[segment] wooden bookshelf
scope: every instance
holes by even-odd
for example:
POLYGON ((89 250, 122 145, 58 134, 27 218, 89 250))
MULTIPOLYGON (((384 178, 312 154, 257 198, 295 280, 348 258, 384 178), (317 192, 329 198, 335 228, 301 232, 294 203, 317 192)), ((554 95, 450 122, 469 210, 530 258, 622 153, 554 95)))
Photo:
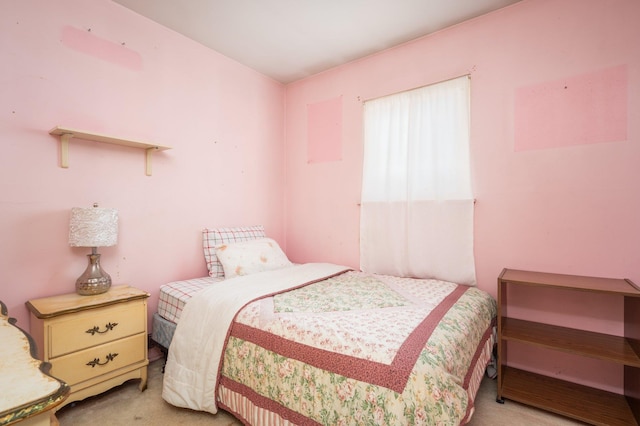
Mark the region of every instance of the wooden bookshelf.
POLYGON ((504 269, 498 279, 498 383, 497 402, 509 399, 596 425, 639 425, 640 418, 640 289, 628 279, 616 279, 576 276, 504 269), (521 285, 590 292, 596 297, 604 293, 616 295, 624 298, 624 336, 617 336, 507 317, 507 287, 521 285), (624 366, 624 395, 617 394, 506 366, 508 365, 508 341, 516 341, 525 344, 620 364, 624 366))

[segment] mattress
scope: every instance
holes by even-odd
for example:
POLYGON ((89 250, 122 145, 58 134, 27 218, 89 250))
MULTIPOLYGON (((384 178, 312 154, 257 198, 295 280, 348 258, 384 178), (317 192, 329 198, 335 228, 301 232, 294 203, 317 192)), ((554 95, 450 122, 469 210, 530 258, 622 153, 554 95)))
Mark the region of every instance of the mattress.
POLYGON ((210 277, 203 277, 186 280, 171 282, 160 287, 158 310, 154 313, 152 324, 151 339, 162 347, 166 351, 169 347, 173 337, 177 323, 181 315, 187 301, 195 294, 213 284, 222 280, 224 278, 210 277))
POLYGON ((214 283, 222 280, 224 278, 206 277, 172 282, 160 287, 160 291, 158 307, 158 312, 159 316, 170 322, 177 323, 184 308, 185 304, 193 295, 214 283))

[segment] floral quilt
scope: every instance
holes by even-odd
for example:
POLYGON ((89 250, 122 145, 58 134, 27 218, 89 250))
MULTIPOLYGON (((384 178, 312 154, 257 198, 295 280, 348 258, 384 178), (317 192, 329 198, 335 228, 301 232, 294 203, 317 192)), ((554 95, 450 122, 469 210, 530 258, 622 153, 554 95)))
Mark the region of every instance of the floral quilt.
MULTIPOLYGON (((490 295, 476 288, 441 281, 401 278, 348 271, 325 280, 250 302, 238 313, 230 330, 220 371, 219 384, 251 401, 255 405, 275 413, 295 424, 457 425, 469 420, 473 405, 468 390, 470 374, 482 348, 491 335, 496 313, 496 303, 490 295)), ((221 406, 232 411, 224 402, 220 401, 221 406)))

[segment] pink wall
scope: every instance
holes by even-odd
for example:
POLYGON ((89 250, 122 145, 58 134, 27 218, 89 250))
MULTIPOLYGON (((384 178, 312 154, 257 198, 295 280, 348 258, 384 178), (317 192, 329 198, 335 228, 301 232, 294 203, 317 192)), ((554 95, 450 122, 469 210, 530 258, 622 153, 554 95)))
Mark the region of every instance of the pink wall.
MULTIPOLYGON (((471 73, 472 128, 471 133, 473 181, 476 198, 475 249, 478 286, 495 295, 497 276, 504 267, 598 276, 627 277, 640 284, 640 48, 640 2, 633 0, 525 0, 507 8, 287 86, 286 104, 287 248, 294 261, 324 260, 359 266, 359 208, 362 161, 362 101, 471 73), (551 147, 516 152, 514 146, 515 94, 522 88, 593 73, 617 66, 627 66, 625 109, 627 114, 626 139, 611 142, 573 145, 557 138, 551 147), (307 164, 306 105, 342 96, 342 160, 328 163, 307 164)), ((544 312, 532 313, 553 322, 566 319, 589 324, 591 316, 605 319, 591 328, 621 334, 621 303, 609 300, 591 302, 560 293, 557 305, 562 313, 553 317, 544 312)), ((585 115, 579 108, 575 113, 585 115)))
MULTIPOLYGON (((24 302, 30 298, 70 292, 86 264, 86 250, 67 247, 69 208, 99 203, 120 210, 120 237, 118 246, 101 249, 104 266, 117 283, 129 283, 150 292, 150 313, 156 308, 158 286, 172 280, 206 275, 199 237, 201 227, 260 223, 282 244, 293 261, 330 261, 357 267, 362 156, 362 101, 469 73, 472 79, 472 168, 477 201, 475 236, 478 286, 495 294, 496 277, 503 267, 629 278, 640 283, 640 191, 640 52, 639 3, 634 0, 526 0, 502 10, 285 87, 107 0, 22 0, 4 8, 0 18, 0 147, 0 298, 24 327, 29 321, 24 302), (558 140, 543 149, 515 150, 515 96, 521 89, 598 72, 616 66, 627 66, 627 140, 571 145, 558 140), (341 161, 308 162, 307 106, 342 97, 341 161), (58 167, 59 141, 47 133, 55 124, 170 145, 174 149, 154 156, 153 177, 144 176, 144 157, 140 150, 72 141, 69 170, 58 167)), ((564 313, 521 312, 553 321, 573 320, 587 323, 594 316, 605 320, 592 327, 620 334, 620 304, 613 300, 592 301, 555 293, 549 296, 564 313)))
POLYGON ((270 235, 284 243, 283 145, 284 86, 148 20, 109 0, 23 0, 4 3, 0 17, 0 214, 0 296, 20 325, 28 329, 28 314, 24 304, 27 299, 75 291, 74 282, 86 267, 88 249, 70 248, 67 243, 69 210, 76 206, 88 207, 94 202, 120 210, 120 232, 118 246, 101 249, 103 266, 116 283, 128 283, 150 292, 150 313, 156 310, 159 286, 168 281, 206 275, 200 231, 203 227, 263 224, 270 235), (56 124, 170 146, 174 149, 153 155, 153 176, 144 175, 144 151, 73 140, 70 147, 69 169, 59 168, 59 139, 47 134, 56 124))

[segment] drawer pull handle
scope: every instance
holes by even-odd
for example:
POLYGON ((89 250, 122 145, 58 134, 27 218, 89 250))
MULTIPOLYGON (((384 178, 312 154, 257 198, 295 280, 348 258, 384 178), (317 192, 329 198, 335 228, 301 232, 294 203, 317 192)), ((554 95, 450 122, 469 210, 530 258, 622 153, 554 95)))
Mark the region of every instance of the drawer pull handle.
POLYGON ((106 333, 109 331, 114 329, 118 324, 119 323, 112 323, 110 322, 105 325, 105 330, 101 332, 98 326, 94 326, 93 328, 87 330, 86 333, 93 335, 97 334, 95 333, 102 334, 106 333))
POLYGON ((106 356, 106 360, 104 362, 100 362, 100 358, 96 358, 85 365, 89 366, 94 367, 97 365, 102 366, 108 364, 109 362, 114 360, 117 355, 118 357, 118 353, 110 353, 106 356))

